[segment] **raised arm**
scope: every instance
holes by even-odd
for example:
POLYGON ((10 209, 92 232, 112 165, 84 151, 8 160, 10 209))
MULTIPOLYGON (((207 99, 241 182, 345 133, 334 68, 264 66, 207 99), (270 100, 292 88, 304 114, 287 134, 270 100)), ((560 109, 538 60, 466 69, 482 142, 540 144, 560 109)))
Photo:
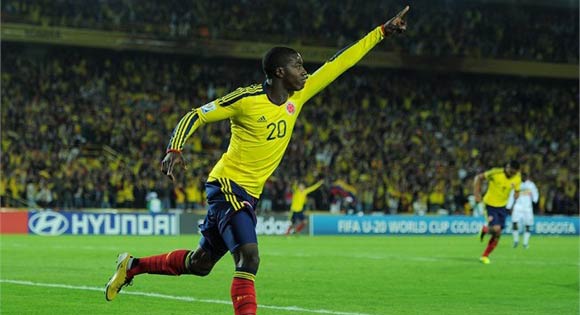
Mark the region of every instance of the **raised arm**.
POLYGON ((387 22, 377 27, 361 39, 347 47, 339 51, 322 66, 311 75, 310 75, 302 92, 304 101, 306 101, 318 93, 339 76, 357 63, 374 47, 385 37, 395 33, 403 33, 406 29, 406 23, 403 19, 409 10, 409 6, 407 6, 387 22))
POLYGON ((319 188, 324 182, 324 180, 319 180, 318 182, 311 186, 304 189, 304 192, 307 194, 309 194, 319 188))

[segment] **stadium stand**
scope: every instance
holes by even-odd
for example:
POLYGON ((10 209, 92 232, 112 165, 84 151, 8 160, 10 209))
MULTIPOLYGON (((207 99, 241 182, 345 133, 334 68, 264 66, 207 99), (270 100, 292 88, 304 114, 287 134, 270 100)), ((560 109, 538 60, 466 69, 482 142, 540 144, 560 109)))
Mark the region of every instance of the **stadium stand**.
MULTIPOLYGON (((483 170, 517 157, 541 189, 540 211, 545 214, 579 214, 578 80, 385 69, 358 67, 349 71, 306 105, 284 160, 266 188, 275 210, 285 210, 289 205, 290 182, 300 179, 312 184, 320 174, 331 174, 327 181, 348 183, 357 189, 357 208, 363 212, 414 213, 413 205, 425 204, 429 213, 443 208, 454 214, 469 213, 472 176, 483 170)), ((182 195, 199 196, 201 183, 228 144, 229 128, 227 122, 205 126, 188 141, 186 156, 190 171, 179 178, 183 185, 178 192, 158 169, 172 128, 183 113, 240 86, 264 80, 257 60, 214 58, 43 45, 2 41, 2 172, 0 190, 3 206, 48 206, 56 209, 107 208, 144 208, 147 194, 156 192, 165 208, 182 205, 182 195)), ((134 1, 2 1, 2 22, 8 22, 130 32, 184 41, 192 38, 255 39, 292 44, 299 38, 304 44, 339 47, 358 37, 366 24, 379 24, 374 15, 380 9, 391 12, 395 8, 375 1, 301 1, 293 4, 283 1, 258 1, 252 14, 240 4, 223 1, 201 2, 149 1, 137 6, 134 1), (258 16, 275 16, 284 12, 284 23, 264 23, 258 16), (218 19, 217 13, 231 18, 218 19)), ((447 56, 525 60, 578 64, 578 14, 568 8, 507 5, 496 3, 423 1, 424 9, 415 13, 407 36, 385 42, 381 49, 414 55, 447 56)), ((313 193, 316 209, 329 209, 332 199, 330 186, 313 193)), ((184 207, 202 206, 204 202, 197 197, 184 207)), ((311 64, 306 68, 311 71, 318 66, 311 64)))
MULTIPOLYGON (((232 2, 223 0, 215 1, 199 1, 157 0, 144 2, 131 0, 93 1, 42 0, 38 1, 8 0, 2 2, 2 22, 20 22, 40 25, 122 31, 167 39, 215 38, 239 40, 255 40, 290 44, 299 41, 307 45, 342 47, 359 38, 365 30, 379 24, 389 12, 395 12, 400 5, 395 2, 372 0, 319 1, 313 0, 290 2, 282 0, 269 0, 232 2)), ((578 63, 578 4, 571 1, 553 1, 539 5, 532 1, 495 1, 469 1, 417 0, 411 4, 419 10, 412 10, 409 17, 414 21, 409 26, 406 36, 395 39, 378 48, 393 51, 398 51, 414 55, 461 56, 574 63, 578 63)))

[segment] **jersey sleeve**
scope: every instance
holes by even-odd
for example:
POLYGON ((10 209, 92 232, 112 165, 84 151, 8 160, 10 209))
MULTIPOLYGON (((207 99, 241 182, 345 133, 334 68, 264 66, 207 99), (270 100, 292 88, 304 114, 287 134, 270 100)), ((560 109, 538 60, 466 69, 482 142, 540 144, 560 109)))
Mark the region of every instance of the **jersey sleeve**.
POLYGON ((485 172, 484 171, 484 176, 486 180, 492 181, 494 176, 503 172, 503 169, 501 168, 493 168, 489 170, 485 172))
POLYGON ((379 26, 358 41, 343 49, 338 52, 322 66, 309 76, 302 92, 304 102, 311 98, 327 86, 339 76, 358 62, 375 46, 384 38, 384 34, 382 28, 379 26))
POLYGON ((531 185, 532 196, 532 200, 535 204, 536 203, 539 201, 539 192, 537 187, 533 182, 531 185))
POLYGON ((514 195, 515 193, 513 189, 510 192, 508 199, 508 201, 506 207, 508 209, 512 209, 515 203, 515 199, 514 195))
POLYGON ((320 181, 309 187, 304 189, 305 194, 307 195, 319 188, 323 183, 323 181, 320 181))
POLYGON ((181 151, 188 138, 201 126, 205 124, 219 121, 230 118, 236 115, 240 112, 241 108, 240 104, 243 99, 230 98, 228 97, 237 92, 233 92, 225 96, 198 108, 193 109, 181 118, 173 131, 167 148, 167 152, 172 151, 181 151))

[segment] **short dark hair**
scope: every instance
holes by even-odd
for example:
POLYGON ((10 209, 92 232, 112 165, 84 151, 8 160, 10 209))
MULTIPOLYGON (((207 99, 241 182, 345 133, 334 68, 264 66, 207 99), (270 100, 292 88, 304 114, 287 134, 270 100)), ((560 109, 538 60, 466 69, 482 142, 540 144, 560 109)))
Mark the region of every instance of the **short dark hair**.
POLYGON ((512 168, 516 170, 519 170, 520 168, 520 163, 516 160, 512 160, 507 163, 507 165, 508 165, 512 168))
POLYGON ((278 46, 272 48, 266 52, 262 59, 262 66, 264 74, 269 78, 273 77, 277 68, 280 67, 284 67, 288 62, 289 57, 297 55, 298 53, 297 51, 291 48, 287 47, 282 47, 278 46))

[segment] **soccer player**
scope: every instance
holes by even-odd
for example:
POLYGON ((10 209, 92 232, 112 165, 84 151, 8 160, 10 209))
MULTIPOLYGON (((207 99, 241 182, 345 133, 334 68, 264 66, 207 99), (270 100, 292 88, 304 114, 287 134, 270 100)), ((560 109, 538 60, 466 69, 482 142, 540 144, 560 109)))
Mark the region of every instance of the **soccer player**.
POLYGON ((286 235, 289 235, 291 233, 300 233, 307 223, 304 213, 304 208, 307 199, 307 195, 313 192, 321 186, 324 182, 323 180, 319 180, 318 182, 311 186, 307 187, 302 183, 294 186, 292 200, 290 208, 291 216, 291 224, 286 231, 286 235))
POLYGON ((513 247, 516 248, 519 242, 519 228, 518 224, 523 224, 525 228, 523 236, 523 246, 526 250, 529 245, 529 241, 531 234, 531 228, 534 223, 534 212, 533 214, 534 205, 537 205, 539 198, 539 193, 537 187, 534 182, 530 180, 527 173, 522 172, 521 176, 522 178, 522 182, 520 189, 519 197, 515 199, 513 190, 510 194, 508 201, 507 208, 512 210, 512 223, 513 247))
POLYGON ((385 37, 405 31, 406 27, 404 16, 410 10, 408 6, 384 24, 377 27, 355 43, 339 52, 310 76, 304 68, 302 56, 295 50, 285 47, 274 47, 263 56, 262 65, 266 78, 265 82, 238 89, 184 115, 175 127, 161 165, 162 171, 174 181, 174 168, 180 164, 185 167, 181 148, 196 129, 205 124, 228 119, 231 125, 231 137, 228 149, 210 172, 206 186, 208 209, 204 223, 200 225, 202 237, 196 250, 181 249, 154 256, 138 258, 126 253, 119 254, 116 271, 106 286, 105 294, 108 301, 113 300, 121 289, 132 281, 135 276, 144 273, 170 275, 190 274, 200 276, 208 275, 216 263, 229 251, 233 256, 235 270, 231 287, 231 297, 235 315, 256 315, 257 305, 254 284, 260 261, 257 238, 255 230, 256 222, 255 208, 265 182, 278 166, 289 143, 295 123, 304 103, 313 97, 345 71, 354 65, 385 37))
POLYGON ((488 183, 488 187, 483 200, 484 201, 488 224, 483 226, 480 232, 480 238, 481 242, 487 233, 491 233, 491 238, 480 259, 483 264, 490 264, 489 254, 494 250, 498 243, 501 235, 502 229, 505 228, 505 222, 507 215, 507 211, 506 207, 510 193, 513 189, 515 199, 518 198, 521 182, 521 177, 519 172, 520 166, 518 161, 513 160, 505 164, 504 168, 493 168, 483 173, 478 174, 474 180, 474 196, 477 203, 481 203, 481 184, 486 179, 488 183))

